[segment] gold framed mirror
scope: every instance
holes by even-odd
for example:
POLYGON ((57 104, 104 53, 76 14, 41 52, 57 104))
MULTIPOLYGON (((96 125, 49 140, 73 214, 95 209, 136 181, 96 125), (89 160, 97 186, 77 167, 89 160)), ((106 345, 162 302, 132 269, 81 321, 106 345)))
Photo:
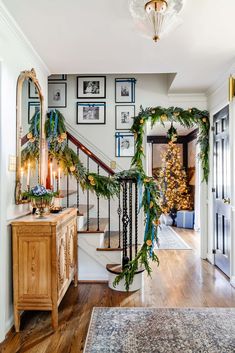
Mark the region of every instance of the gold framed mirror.
POLYGON ((44 184, 44 172, 43 165, 45 145, 44 116, 43 108, 44 104, 44 99, 41 87, 37 78, 35 70, 31 69, 30 71, 22 71, 19 76, 17 82, 16 107, 16 179, 15 200, 17 204, 28 202, 28 200, 23 198, 23 192, 29 190, 33 183, 36 184, 44 184))

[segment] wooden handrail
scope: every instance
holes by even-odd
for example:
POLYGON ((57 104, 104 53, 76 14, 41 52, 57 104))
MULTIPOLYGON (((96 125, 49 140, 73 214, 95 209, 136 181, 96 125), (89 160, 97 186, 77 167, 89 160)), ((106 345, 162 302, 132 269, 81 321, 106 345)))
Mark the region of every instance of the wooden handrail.
POLYGON ((87 148, 79 141, 73 136, 68 132, 67 131, 67 136, 70 141, 79 148, 88 156, 103 169, 108 173, 111 175, 114 175, 115 173, 112 169, 99 158, 87 148))
MULTIPOLYGON (((70 141, 79 148, 96 163, 109 174, 113 176, 115 173, 112 169, 99 158, 87 148, 79 141, 72 135, 68 132, 67 131, 67 136, 70 141)), ((21 146, 28 142, 28 138, 26 134, 21 140, 21 146)))

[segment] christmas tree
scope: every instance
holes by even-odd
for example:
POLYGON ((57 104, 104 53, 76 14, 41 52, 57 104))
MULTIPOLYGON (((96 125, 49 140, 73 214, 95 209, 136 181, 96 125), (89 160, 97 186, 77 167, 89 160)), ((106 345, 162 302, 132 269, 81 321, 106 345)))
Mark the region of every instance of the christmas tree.
POLYGON ((173 138, 168 144, 168 147, 166 152, 162 154, 162 166, 159 175, 159 186, 161 194, 160 201, 162 212, 167 213, 173 213, 180 210, 192 210, 192 202, 190 192, 188 185, 186 172, 181 164, 180 157, 180 150, 174 142, 177 139, 173 138))

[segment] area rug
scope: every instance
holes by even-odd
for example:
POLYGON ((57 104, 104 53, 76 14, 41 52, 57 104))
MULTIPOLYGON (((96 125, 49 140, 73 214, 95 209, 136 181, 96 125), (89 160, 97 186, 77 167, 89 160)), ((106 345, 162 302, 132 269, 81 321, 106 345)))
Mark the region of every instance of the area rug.
POLYGON ((156 247, 156 249, 161 250, 189 250, 191 249, 185 241, 176 233, 172 227, 164 225, 161 225, 161 227, 159 227, 158 233, 159 243, 156 247))
POLYGON ((135 308, 94 308, 87 336, 84 352, 87 353, 235 353, 235 309, 230 308, 222 309, 215 308, 187 309, 135 308))

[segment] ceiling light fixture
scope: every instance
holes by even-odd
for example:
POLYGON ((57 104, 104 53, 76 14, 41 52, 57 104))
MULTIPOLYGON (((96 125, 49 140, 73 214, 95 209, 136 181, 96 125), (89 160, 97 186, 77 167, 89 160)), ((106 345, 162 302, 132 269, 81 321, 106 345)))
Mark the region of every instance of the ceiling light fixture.
POLYGON ((132 16, 140 29, 147 34, 151 36, 156 43, 162 36, 164 34, 174 27, 180 23, 178 14, 182 9, 184 4, 184 0, 152 0, 148 1, 144 0, 130 0, 130 11, 132 16))

